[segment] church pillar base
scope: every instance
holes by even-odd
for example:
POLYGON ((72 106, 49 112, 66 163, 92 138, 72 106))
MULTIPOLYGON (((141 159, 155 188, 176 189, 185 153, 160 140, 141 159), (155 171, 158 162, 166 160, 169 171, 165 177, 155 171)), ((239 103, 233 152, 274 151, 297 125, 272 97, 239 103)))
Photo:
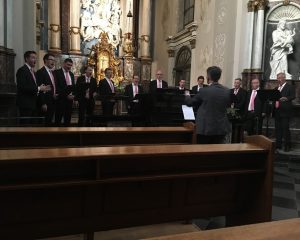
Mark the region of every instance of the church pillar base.
POLYGON ((263 73, 261 69, 244 69, 244 71, 242 73, 242 85, 244 89, 249 90, 251 89, 251 80, 255 78, 259 79, 262 83, 263 73))

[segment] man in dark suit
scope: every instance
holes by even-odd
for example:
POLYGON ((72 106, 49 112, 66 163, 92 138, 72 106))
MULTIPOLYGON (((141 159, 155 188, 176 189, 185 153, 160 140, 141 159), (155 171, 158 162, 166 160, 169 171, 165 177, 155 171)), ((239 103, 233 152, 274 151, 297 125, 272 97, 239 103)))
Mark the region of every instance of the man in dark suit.
POLYGON ((234 81, 234 88, 230 90, 232 99, 232 107, 238 109, 239 113, 242 114, 244 113, 246 99, 247 95, 247 91, 242 88, 241 85, 242 81, 241 78, 236 78, 234 81))
POLYGON ((54 75, 53 73, 55 66, 55 56, 52 54, 46 53, 48 54, 45 54, 43 59, 44 63, 43 67, 37 71, 37 80, 38 86, 45 85, 47 85, 51 87, 51 91, 45 92, 40 92, 39 97, 39 111, 40 115, 45 117, 45 125, 48 126, 52 126, 53 122, 53 118, 55 111, 55 110, 56 88, 54 75))
POLYGON ((97 84, 96 79, 92 77, 93 69, 91 66, 86 66, 84 70, 85 74, 77 79, 76 86, 76 92, 77 96, 76 99, 78 100, 79 104, 79 111, 78 126, 81 127, 85 125, 86 126, 90 126, 91 116, 93 115, 95 104, 95 99, 97 88, 97 84))
POLYGON ((157 89, 168 88, 168 83, 161 78, 163 78, 163 74, 161 70, 158 70, 156 74, 157 78, 156 80, 152 80, 150 83, 149 90, 149 92, 153 94, 157 92, 157 89))
POLYGON ((111 68, 106 68, 105 71, 105 77, 104 79, 99 81, 99 84, 98 91, 101 98, 102 107, 103 113, 103 115, 113 115, 113 110, 115 102, 115 100, 111 98, 115 93, 115 91, 114 82, 110 79, 112 79, 113 72, 111 68))
POLYGON ((283 137, 285 143, 284 146, 284 151, 288 152, 289 150, 290 152, 291 144, 291 136, 289 126, 290 119, 292 114, 292 100, 295 99, 295 91, 294 87, 286 82, 286 78, 285 73, 279 73, 278 75, 277 73, 278 88, 277 88, 280 92, 282 97, 278 100, 280 101, 275 102, 275 120, 276 142, 276 148, 279 149, 282 147, 282 139, 283 137))
POLYGON ((78 103, 75 98, 76 94, 75 79, 74 75, 71 71, 73 64, 72 59, 68 58, 64 60, 63 66, 61 69, 55 70, 56 87, 57 95, 55 119, 55 123, 57 126, 61 126, 62 118, 65 127, 69 127, 71 122, 71 118, 73 106, 74 103, 75 107, 78 103))
POLYGON ((251 88, 252 90, 247 93, 246 101, 245 106, 245 120, 246 118, 245 124, 246 130, 248 134, 249 135, 258 134, 262 134, 262 128, 263 118, 265 115, 266 110, 266 106, 257 95, 257 91, 258 91, 260 87, 260 83, 259 79, 252 79, 251 82, 251 88))
POLYGON ((226 135, 231 132, 231 125, 228 119, 227 114, 227 108, 230 107, 230 93, 229 89, 225 87, 218 83, 221 76, 222 70, 216 66, 212 66, 207 69, 207 79, 212 83, 209 87, 201 88, 197 94, 193 97, 187 96, 186 99, 186 105, 191 106, 197 104, 201 104, 197 111, 196 122, 197 142, 201 144, 215 144, 224 143, 226 135))
POLYGON ((186 81, 183 79, 181 79, 178 83, 177 90, 178 88, 178 93, 181 94, 185 94, 185 91, 189 89, 186 89, 185 85, 186 81))
POLYGON ((18 69, 16 74, 17 90, 17 105, 19 109, 19 115, 21 118, 20 123, 28 125, 34 122, 31 118, 37 117, 37 101, 39 92, 46 92, 50 91, 50 86, 42 85, 38 86, 36 72, 35 74, 34 69, 36 62, 36 52, 32 51, 28 51, 24 53, 25 65, 18 69))
POLYGON ((127 85, 126 86, 124 95, 129 97, 130 98, 126 101, 127 109, 129 114, 139 114, 141 110, 141 103, 135 98, 137 94, 141 94, 144 93, 143 87, 140 85, 139 84, 139 76, 135 75, 133 78, 132 83, 127 85))
POLYGON ((193 94, 197 94, 201 88, 206 87, 208 86, 205 84, 204 83, 204 76, 199 76, 197 80, 197 82, 198 84, 192 87, 191 93, 193 94))

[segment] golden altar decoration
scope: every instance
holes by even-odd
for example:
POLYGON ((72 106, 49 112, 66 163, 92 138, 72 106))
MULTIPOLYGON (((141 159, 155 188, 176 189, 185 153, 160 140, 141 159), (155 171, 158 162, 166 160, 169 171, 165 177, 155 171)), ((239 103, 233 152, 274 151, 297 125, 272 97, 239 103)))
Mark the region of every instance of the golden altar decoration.
POLYGON ((98 43, 92 46, 91 51, 88 58, 88 65, 93 66, 94 70, 94 75, 97 80, 98 81, 104 78, 105 76, 104 72, 106 68, 110 67, 113 71, 113 77, 112 79, 117 87, 118 87, 123 80, 123 75, 120 66, 121 62, 120 59, 116 58, 115 55, 115 49, 113 45, 108 42, 108 34, 105 32, 101 32, 100 35, 100 39, 98 43))

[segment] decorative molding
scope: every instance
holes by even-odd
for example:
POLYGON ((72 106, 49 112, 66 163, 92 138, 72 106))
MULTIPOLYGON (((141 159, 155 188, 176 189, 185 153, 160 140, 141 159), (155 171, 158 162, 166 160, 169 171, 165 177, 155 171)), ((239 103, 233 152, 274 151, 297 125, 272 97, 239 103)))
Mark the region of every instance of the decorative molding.
POLYGON ((215 60, 215 64, 220 67, 223 68, 224 64, 225 46, 226 41, 226 37, 225 33, 220 33, 216 35, 215 42, 215 52, 214 56, 215 60))
POLYGON ((254 12, 255 10, 255 5, 253 0, 249 0, 247 5, 248 11, 249 12, 254 12))
POLYGON ((61 28, 61 26, 57 24, 50 24, 50 26, 49 30, 56 33, 59 32, 60 32, 61 28))
POLYGON ((269 2, 267 1, 269 0, 256 0, 254 3, 256 7, 257 10, 265 10, 265 9, 269 2))
POLYGON ((292 4, 288 4, 290 5, 282 5, 278 7, 277 7, 272 11, 270 13, 267 20, 271 22, 277 22, 282 19, 284 19, 288 21, 292 21, 290 20, 296 21, 300 19, 300 8, 292 4))
POLYGON ((175 56, 175 50, 171 49, 169 49, 167 50, 168 54, 169 59, 170 58, 174 58, 175 56))
POLYGON ((196 39, 194 38, 189 41, 191 46, 191 49, 194 49, 196 46, 196 39))

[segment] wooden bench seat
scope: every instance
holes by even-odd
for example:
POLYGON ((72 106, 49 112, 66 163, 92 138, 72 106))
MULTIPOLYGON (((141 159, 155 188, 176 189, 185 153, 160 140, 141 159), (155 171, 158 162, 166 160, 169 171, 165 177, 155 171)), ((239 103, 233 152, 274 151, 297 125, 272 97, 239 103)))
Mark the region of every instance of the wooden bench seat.
POLYGON ((127 145, 168 144, 190 144, 195 143, 194 124, 187 124, 186 126, 180 127, 109 127, 69 128, 57 128, 53 127, 49 128, 38 127, 32 128, 0 128, 0 149, 25 148, 38 148, 61 147, 71 147, 94 146, 127 145))
POLYGON ((195 233, 192 233, 173 235, 163 237, 151 238, 146 240, 259 240, 281 240, 285 239, 290 240, 296 240, 300 239, 300 219, 290 219, 288 220, 278 221, 272 222, 262 223, 250 225, 226 228, 214 230, 203 231, 195 233))
POLYGON ((247 138, 248 143, 240 144, 205 145, 179 145, 127 146, 77 148, 29 149, 0 150, 0 235, 5 239, 32 239, 81 233, 89 233, 92 240, 92 232, 127 227, 213 216, 226 216, 228 225, 234 225, 267 221, 271 221, 273 143, 261 135, 247 138))

